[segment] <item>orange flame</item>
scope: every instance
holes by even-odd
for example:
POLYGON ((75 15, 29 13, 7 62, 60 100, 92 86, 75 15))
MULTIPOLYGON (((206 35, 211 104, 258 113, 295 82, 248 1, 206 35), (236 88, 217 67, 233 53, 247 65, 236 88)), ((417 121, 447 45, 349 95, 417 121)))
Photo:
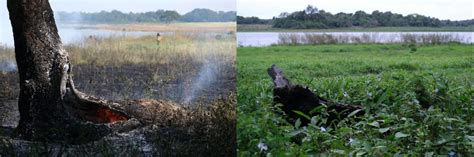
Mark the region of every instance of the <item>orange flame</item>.
POLYGON ((123 121, 127 120, 127 118, 119 113, 116 112, 108 108, 98 108, 96 112, 97 117, 96 118, 96 122, 101 123, 111 123, 119 121, 123 121))

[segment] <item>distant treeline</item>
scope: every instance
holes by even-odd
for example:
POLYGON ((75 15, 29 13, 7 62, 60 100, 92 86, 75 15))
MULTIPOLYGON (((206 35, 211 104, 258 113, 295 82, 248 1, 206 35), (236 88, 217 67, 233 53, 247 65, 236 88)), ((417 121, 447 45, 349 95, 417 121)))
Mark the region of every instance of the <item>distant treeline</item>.
POLYGON ((257 17, 247 17, 237 16, 237 24, 271 24, 275 28, 305 29, 317 28, 318 29, 349 27, 402 27, 406 26, 417 27, 430 27, 453 26, 469 26, 474 25, 474 19, 460 21, 440 20, 436 18, 416 14, 412 14, 405 16, 396 13, 388 12, 373 11, 372 14, 368 14, 363 11, 358 11, 353 14, 351 13, 342 13, 332 14, 323 10, 320 10, 313 6, 309 5, 305 10, 288 13, 284 12, 270 20, 260 19, 257 17))
POLYGON ((237 16, 237 24, 272 24, 272 20, 270 19, 260 19, 257 17, 249 17, 237 16))
POLYGON ((218 12, 208 9, 195 9, 181 16, 178 12, 171 10, 160 10, 148 12, 140 13, 124 13, 120 11, 115 10, 109 11, 103 11, 94 13, 76 12, 59 12, 56 14, 58 22, 67 23, 138 23, 142 22, 157 23, 184 22, 229 22, 236 21, 236 11, 227 11, 229 12, 219 11, 218 12))

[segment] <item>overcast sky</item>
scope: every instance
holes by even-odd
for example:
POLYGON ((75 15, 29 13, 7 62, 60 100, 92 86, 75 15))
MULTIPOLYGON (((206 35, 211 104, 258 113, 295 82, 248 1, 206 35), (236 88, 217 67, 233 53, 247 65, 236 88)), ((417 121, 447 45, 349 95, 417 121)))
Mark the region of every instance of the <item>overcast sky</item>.
POLYGON ((272 18, 273 16, 277 16, 282 12, 291 12, 303 10, 309 4, 316 6, 318 8, 334 14, 340 12, 353 13, 360 10, 370 13, 375 10, 384 11, 390 11, 394 13, 399 13, 405 15, 416 13, 441 19, 462 20, 474 18, 474 14, 473 10, 474 6, 473 0, 237 0, 237 14, 243 16, 256 16, 262 18, 272 18))
POLYGON ((236 11, 236 0, 50 0, 50 3, 54 11, 75 11, 96 12, 100 11, 105 10, 109 11, 114 9, 119 10, 125 12, 136 12, 155 11, 159 9, 170 10, 175 10, 182 14, 190 11, 196 8, 206 8, 217 11, 236 11))

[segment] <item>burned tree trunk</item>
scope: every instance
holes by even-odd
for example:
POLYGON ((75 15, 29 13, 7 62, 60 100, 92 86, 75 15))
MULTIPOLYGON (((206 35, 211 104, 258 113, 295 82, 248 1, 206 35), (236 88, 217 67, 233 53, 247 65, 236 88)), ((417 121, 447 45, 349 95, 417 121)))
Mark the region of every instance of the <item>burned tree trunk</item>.
MULTIPOLYGON (((303 125, 306 125, 311 121, 306 118, 295 112, 296 111, 300 111, 306 115, 313 116, 320 113, 311 113, 312 110, 322 105, 327 105, 327 113, 325 113, 328 119, 326 125, 330 125, 333 121, 342 119, 348 116, 352 112, 363 108, 359 106, 340 104, 338 103, 330 102, 320 97, 314 93, 309 89, 300 85, 293 85, 284 75, 282 70, 275 65, 273 65, 268 69, 268 73, 271 77, 275 86, 273 90, 274 99, 274 103, 280 103, 283 105, 281 108, 285 113, 288 117, 288 121, 295 122, 299 117, 303 125)), ((364 112, 360 111, 355 115, 362 115, 364 112)))
POLYGON ((46 141, 59 141, 77 143, 85 142, 98 139, 111 132, 110 125, 102 124, 116 121, 125 120, 129 118, 126 114, 115 107, 113 103, 89 96, 77 91, 74 86, 71 76, 71 66, 68 54, 64 49, 57 31, 51 7, 48 0, 8 0, 7 3, 14 36, 15 52, 20 77, 20 90, 19 101, 20 121, 16 131, 19 137, 29 140, 46 141))

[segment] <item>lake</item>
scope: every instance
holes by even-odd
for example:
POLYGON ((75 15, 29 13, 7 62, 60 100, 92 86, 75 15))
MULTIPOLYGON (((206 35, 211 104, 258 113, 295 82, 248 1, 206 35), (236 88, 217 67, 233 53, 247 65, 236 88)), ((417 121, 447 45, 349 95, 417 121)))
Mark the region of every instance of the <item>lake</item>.
POLYGON ((474 38, 473 36, 474 32, 237 32, 237 44, 240 46, 257 46, 255 47, 267 46, 278 43, 280 34, 293 34, 302 36, 306 34, 318 34, 322 35, 324 34, 350 38, 353 37, 358 37, 367 36, 374 40, 378 43, 393 43, 402 42, 402 34, 423 35, 435 35, 439 34, 444 35, 451 35, 456 37, 460 39, 462 43, 474 43, 474 38))
MULTIPOLYGON (((132 36, 136 37, 148 35, 156 35, 156 33, 154 32, 144 32, 118 31, 109 30, 97 29, 79 29, 72 27, 58 27, 58 32, 60 36, 63 43, 65 44, 69 44, 80 43, 86 38, 90 36, 101 37, 122 36, 132 36)), ((10 29, 10 32, 4 32, 9 35, 5 35, 3 33, 0 37, 0 45, 4 45, 9 47, 13 47, 14 45, 13 35, 10 29)))

